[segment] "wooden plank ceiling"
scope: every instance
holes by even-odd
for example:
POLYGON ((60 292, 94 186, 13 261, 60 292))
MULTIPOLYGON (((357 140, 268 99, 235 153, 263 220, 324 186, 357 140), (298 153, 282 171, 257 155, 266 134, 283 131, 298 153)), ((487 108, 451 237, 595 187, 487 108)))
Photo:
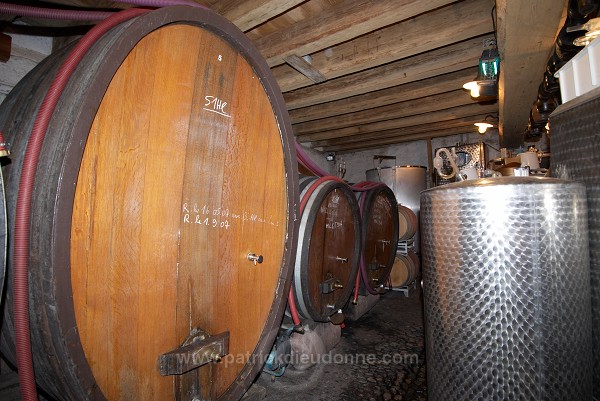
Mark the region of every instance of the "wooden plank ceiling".
MULTIPOLYGON (((473 123, 484 119, 487 115, 501 116, 500 127, 511 127, 501 133, 504 144, 517 146, 522 142, 530 107, 534 101, 566 0, 545 0, 547 15, 540 15, 540 6, 533 7, 531 0, 499 0, 498 12, 500 49, 515 49, 516 55, 500 53, 503 59, 515 60, 503 74, 500 91, 500 102, 478 103, 462 88, 462 84, 475 78, 477 62, 483 50, 483 40, 495 37, 492 19, 493 0, 195 0, 225 16, 246 33, 266 59, 284 94, 297 140, 323 151, 355 151, 371 147, 476 131, 473 123), (535 29, 544 26, 544 32, 529 40, 527 21, 538 21, 535 29), (523 54, 536 57, 537 62, 529 68, 523 58, 523 54)), ((89 0, 56 0, 53 2, 79 6, 97 7, 100 2, 89 0)), ((120 3, 102 2, 102 6, 115 7, 120 3)))

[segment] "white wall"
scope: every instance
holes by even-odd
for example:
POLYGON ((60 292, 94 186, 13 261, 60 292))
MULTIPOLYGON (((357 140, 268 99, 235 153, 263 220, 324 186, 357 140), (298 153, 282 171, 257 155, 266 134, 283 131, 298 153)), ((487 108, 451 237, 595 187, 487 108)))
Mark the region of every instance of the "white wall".
MULTIPOLYGON (((423 140, 384 146, 385 147, 373 148, 359 152, 343 153, 336 154, 337 161, 341 160, 345 161, 347 171, 344 178, 351 182, 355 182, 364 181, 366 178, 365 171, 380 166, 390 166, 394 165, 394 160, 384 160, 380 165, 378 160, 372 159, 376 155, 396 156, 395 165, 407 165, 428 166, 427 142, 423 140)), ((481 141, 494 147, 499 149, 498 140, 498 130, 492 130, 483 135, 476 133, 469 133, 432 139, 432 151, 440 147, 453 146, 459 143, 477 143, 481 141)), ((499 153, 488 146, 487 151, 486 160, 493 158, 499 157, 499 153)))
POLYGON ((19 81, 44 58, 52 52, 52 37, 40 37, 8 33, 12 38, 11 52, 10 59, 4 63, 0 62, 0 103, 4 100, 6 96, 19 81))

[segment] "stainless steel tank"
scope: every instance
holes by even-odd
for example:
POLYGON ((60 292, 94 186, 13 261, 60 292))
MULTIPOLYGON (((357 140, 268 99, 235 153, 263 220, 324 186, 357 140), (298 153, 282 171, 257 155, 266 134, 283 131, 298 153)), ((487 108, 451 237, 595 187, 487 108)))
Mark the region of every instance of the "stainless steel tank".
POLYGON ((578 180, 586 185, 588 204, 588 219, 590 258, 592 305, 594 372, 594 394, 595 400, 600 401, 600 172, 598 168, 600 164, 600 101, 600 88, 596 88, 586 95, 564 103, 553 112, 550 117, 550 125, 552 126, 550 168, 553 176, 560 178, 578 180))
POLYGON ((428 394, 430 401, 513 400, 583 401, 592 399, 591 317, 586 193, 583 184, 551 178, 519 177, 503 177, 450 184, 423 192, 421 196, 422 266, 425 309, 428 394))
MULTIPOLYGON (((384 167, 372 169, 366 171, 366 177, 367 181, 383 182, 392 189, 396 198, 397 202, 407 207, 413 211, 417 217, 419 217, 420 203, 420 193, 427 189, 426 167, 422 166, 395 166, 393 167, 384 167)), ((414 239, 414 247, 415 251, 419 252, 419 230, 417 229, 414 239)))

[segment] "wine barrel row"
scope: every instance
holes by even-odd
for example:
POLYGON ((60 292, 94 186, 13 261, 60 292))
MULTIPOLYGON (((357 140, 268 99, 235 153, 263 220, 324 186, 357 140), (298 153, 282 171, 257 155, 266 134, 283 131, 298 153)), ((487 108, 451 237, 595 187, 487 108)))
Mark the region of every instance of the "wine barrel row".
MULTIPOLYGON (((400 288, 408 286, 414 282, 419 277, 420 271, 420 259, 413 247, 408 248, 403 248, 399 246, 390 275, 389 285, 393 288, 400 288)), ((403 205, 399 204, 398 211, 400 230, 399 241, 407 241, 414 237, 418 231, 418 220, 416 214, 409 208, 403 205)))
MULTIPOLYGON (((362 275, 366 288, 376 292, 388 278, 398 237, 398 210, 389 187, 377 187, 357 197, 346 183, 329 179, 309 178, 299 181, 292 131, 284 100, 267 64, 242 32, 218 15, 206 9, 178 6, 152 11, 123 23, 108 31, 89 49, 72 74, 51 115, 35 177, 30 217, 29 276, 31 342, 37 385, 55 399, 72 401, 103 400, 181 399, 182 394, 197 390, 199 398, 238 400, 256 377, 275 339, 292 282, 301 315, 316 321, 328 321, 348 301, 363 257, 362 275), (179 378, 158 369, 162 356, 201 339, 228 335, 228 362, 208 365, 179 378)), ((13 89, 0 107, 0 126, 13 153, 2 167, 6 188, 6 213, 4 238, 8 238, 7 255, 0 254, 11 276, 17 199, 27 144, 44 98, 73 45, 47 57, 13 89)), ((12 364, 16 364, 12 280, 6 282, 0 336, 0 351, 12 364)))
POLYGON ((379 185, 366 191, 353 192, 353 188, 336 177, 301 176, 299 182, 301 215, 292 296, 300 317, 313 321, 340 323, 344 316, 337 313, 345 306, 359 278, 358 284, 361 294, 383 292, 394 263, 399 232, 399 214, 393 192, 386 185, 379 185))
MULTIPOLYGON (((196 384, 159 374, 158 358, 199 337, 229 333, 229 361, 199 368, 196 378, 203 392, 212 385, 213 395, 220 400, 239 399, 253 381, 274 341, 282 317, 292 277, 297 235, 298 176, 291 127, 283 98, 269 68, 250 41, 229 22, 209 10, 179 6, 152 11, 121 24, 104 34, 83 57, 69 81, 51 118, 35 176, 29 256, 31 340, 37 384, 51 396, 61 400, 174 400, 196 384)), ((48 88, 69 49, 51 55, 14 88, 0 108, 0 128, 11 145, 11 160, 2 167, 5 176, 8 232, 13 228, 23 158, 31 129, 48 88)), ((1 352, 13 365, 16 360, 13 327, 13 280, 7 280, 0 343, 1 352)), ((8 276, 12 267, 13 236, 9 234, 8 276)))

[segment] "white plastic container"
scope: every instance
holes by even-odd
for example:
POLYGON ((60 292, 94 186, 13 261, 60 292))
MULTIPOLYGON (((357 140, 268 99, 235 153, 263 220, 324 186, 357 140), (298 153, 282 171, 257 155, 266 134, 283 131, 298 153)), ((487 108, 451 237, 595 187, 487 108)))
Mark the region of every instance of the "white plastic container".
POLYGON ((525 167, 527 166, 531 168, 529 169, 539 169, 540 167, 538 157, 536 152, 523 152, 525 153, 520 153, 518 156, 520 157, 521 163, 521 167, 525 167))
POLYGON ((586 93, 600 85, 600 38, 596 38, 576 55, 560 69, 554 74, 559 80, 562 102, 565 103, 570 100, 586 93))

